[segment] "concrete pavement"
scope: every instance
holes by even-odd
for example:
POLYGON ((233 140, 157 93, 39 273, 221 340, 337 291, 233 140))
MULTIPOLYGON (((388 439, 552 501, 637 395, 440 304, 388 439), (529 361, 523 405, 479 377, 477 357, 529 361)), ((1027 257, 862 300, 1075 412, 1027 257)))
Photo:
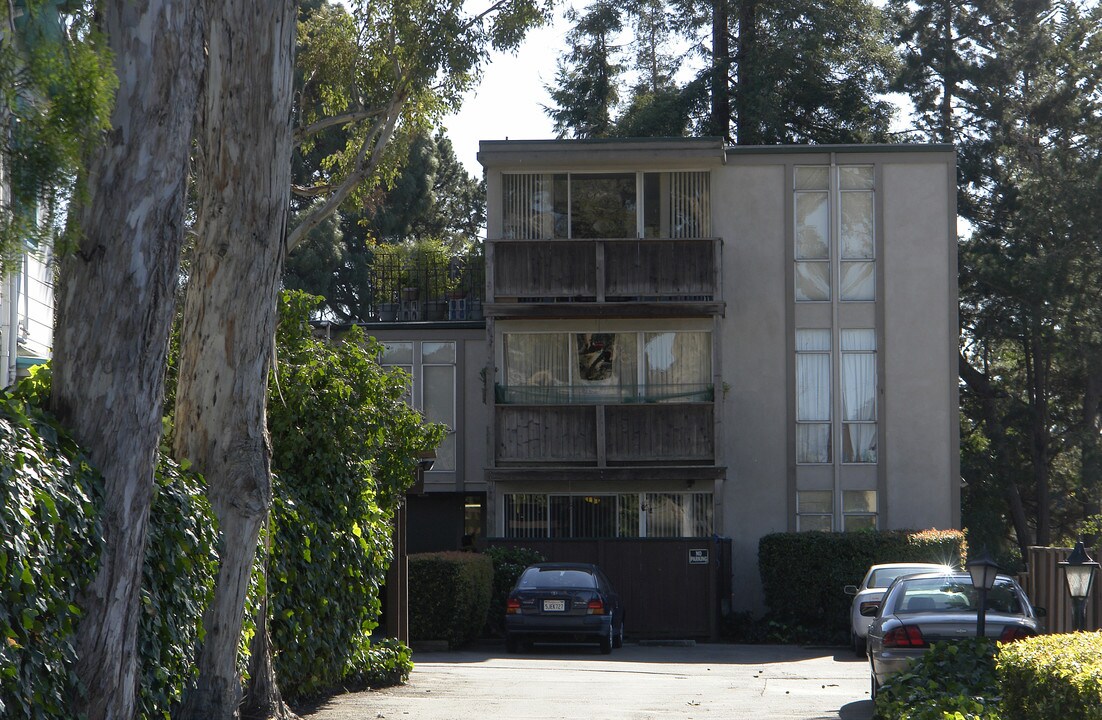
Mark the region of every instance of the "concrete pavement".
POLYGON ((703 644, 687 647, 643 646, 628 644, 608 657, 587 646, 538 646, 530 654, 506 655, 502 646, 489 645, 458 652, 414 653, 415 669, 407 686, 340 695, 298 710, 308 720, 363 720, 385 718, 393 720, 661 720, 868 720, 872 717, 868 665, 845 648, 809 649, 786 646, 703 644))

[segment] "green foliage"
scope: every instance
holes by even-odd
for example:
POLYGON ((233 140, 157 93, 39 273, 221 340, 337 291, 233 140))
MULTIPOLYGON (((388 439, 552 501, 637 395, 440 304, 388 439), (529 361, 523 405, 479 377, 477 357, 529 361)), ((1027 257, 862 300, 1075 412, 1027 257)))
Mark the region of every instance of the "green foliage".
POLYGON ((508 595, 514 587, 522 572, 529 565, 545 561, 545 557, 537 551, 527 548, 489 547, 483 552, 490 557, 493 563, 493 573, 492 592, 484 634, 500 637, 504 636, 505 603, 508 595))
POLYGON ((407 681, 414 665, 410 648, 394 638, 386 638, 371 645, 367 650, 366 655, 352 664, 359 670, 351 672, 347 679, 352 685, 375 688, 387 687, 401 684, 407 681))
POLYGON ((11 206, 0 206, 0 257, 5 258, 23 242, 48 237, 83 165, 84 155, 108 126, 117 82, 106 42, 92 23, 91 8, 66 5, 63 14, 58 3, 45 0, 28 0, 17 17, 11 18, 13 6, 5 2, 0 9, 0 22, 6 31, 0 34, 0 124, 5 130, 0 136, 0 154, 11 163, 11 206))
POLYGON ((493 562, 487 555, 459 552, 441 552, 409 555, 410 635, 415 640, 446 640, 452 649, 468 644, 479 636, 486 621, 493 583, 493 562))
POLYGON ((314 340, 307 318, 317 299, 300 293, 284 293, 277 337, 279 363, 271 380, 268 416, 273 448, 272 468, 276 476, 271 520, 273 537, 268 577, 274 663, 285 697, 315 693, 371 671, 362 664, 371 658, 369 639, 379 614, 379 590, 392 557, 391 527, 394 510, 415 476, 417 456, 436 447, 444 435, 442 426, 425 424, 420 415, 404 402, 408 378, 402 371, 382 369, 376 362, 382 347, 355 327, 337 343, 314 340))
POLYGON ((102 481, 73 441, 23 395, 9 390, 0 396, 0 612, 0 715, 12 718, 72 718, 67 699, 75 695, 79 684, 72 669, 75 661, 75 630, 81 616, 80 591, 92 578, 102 544, 97 508, 101 499, 102 481))
MULTIPOLYGON (((73 718, 77 714, 70 702, 80 694, 73 670, 75 631, 81 616, 80 592, 93 578, 102 541, 99 523, 102 481, 73 440, 42 410, 50 391, 49 366, 40 366, 26 379, 0 397, 0 495, 4 495, 0 524, 5 530, 0 536, 0 627, 5 635, 0 650, 0 715, 16 718, 73 718)), ((155 487, 140 597, 141 607, 138 651, 140 656, 139 718, 168 718, 193 673, 195 654, 202 632, 202 613, 212 594, 217 565, 217 520, 205 498, 202 477, 173 463, 163 453, 155 472, 155 487)))
MULTIPOLYGON (((999 679, 996 673, 996 644, 985 638, 970 638, 959 642, 935 644, 904 671, 890 677, 880 690, 876 699, 876 717, 888 720, 1001 720, 999 709, 999 679)), ((1075 715, 1050 715, 1042 717, 1080 717, 1075 715)))
POLYGON ((925 530, 921 531, 864 531, 845 533, 810 532, 769 534, 759 540, 759 565, 766 604, 773 620, 790 626, 808 628, 840 640, 848 638, 850 597, 841 591, 846 584, 858 584, 870 565, 891 562, 933 562, 963 567, 965 556, 964 535, 958 531, 925 530), (801 588, 800 592, 794 593, 792 588, 801 588))
POLYGON ((1102 720, 1102 632, 1092 632, 1034 637, 1003 646, 997 662, 1000 679, 1006 720, 1047 720, 1051 718, 1075 718, 1079 720, 1102 720))
POLYGON ((195 660, 203 632, 202 614, 212 599, 218 566, 218 543, 217 520, 207 499, 203 477, 177 464, 162 453, 155 474, 155 492, 152 504, 141 592, 140 651, 143 661, 139 703, 140 717, 169 719, 170 712, 181 701, 184 689, 197 672, 195 660))

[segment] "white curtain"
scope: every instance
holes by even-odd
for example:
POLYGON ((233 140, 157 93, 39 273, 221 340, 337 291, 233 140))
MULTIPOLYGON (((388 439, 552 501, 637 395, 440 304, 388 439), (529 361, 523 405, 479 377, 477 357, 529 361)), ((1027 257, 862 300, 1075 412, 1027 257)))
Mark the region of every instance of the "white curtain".
POLYGON ((664 396, 679 396, 685 393, 699 392, 711 386, 712 363, 711 334, 706 332, 664 332, 660 333, 646 333, 644 339, 645 380, 648 398, 659 399, 664 396))
POLYGON ((877 381, 876 376, 875 331, 866 329, 841 331, 843 421, 845 421, 843 443, 843 462, 864 463, 876 462, 877 415, 876 396, 877 381))
POLYGON ((555 176, 551 174, 505 174, 503 178, 503 215, 502 236, 506 239, 543 239, 555 237, 555 176))
POLYGON ((706 172, 671 172, 670 177, 671 238, 701 238, 710 236, 710 175, 706 172))
POLYGON ((797 463, 826 463, 831 461, 831 391, 830 330, 824 329, 797 330, 796 337, 796 447, 797 463))
POLYGON ((538 388, 544 388, 540 392, 548 396, 541 401, 555 401, 549 394, 555 392, 553 388, 569 388, 571 372, 571 356, 569 350, 568 333, 505 333, 504 338, 505 370, 505 383, 511 392, 523 393, 538 388))

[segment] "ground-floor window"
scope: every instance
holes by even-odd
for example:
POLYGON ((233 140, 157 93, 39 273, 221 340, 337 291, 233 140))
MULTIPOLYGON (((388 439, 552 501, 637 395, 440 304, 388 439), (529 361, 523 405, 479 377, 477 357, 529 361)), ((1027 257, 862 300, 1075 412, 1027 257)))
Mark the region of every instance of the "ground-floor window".
POLYGON ((575 494, 513 493, 504 495, 504 536, 508 538, 598 538, 629 537, 706 537, 713 534, 713 498, 711 493, 672 492, 663 493, 575 494))

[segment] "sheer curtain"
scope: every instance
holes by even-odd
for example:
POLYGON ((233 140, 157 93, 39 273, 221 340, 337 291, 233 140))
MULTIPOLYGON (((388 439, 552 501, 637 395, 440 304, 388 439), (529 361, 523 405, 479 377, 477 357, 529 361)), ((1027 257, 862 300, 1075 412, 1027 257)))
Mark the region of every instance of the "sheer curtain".
POLYGON ((564 402, 568 400, 571 374, 571 358, 567 333, 505 333, 504 338, 506 400, 510 402, 538 402, 545 403, 564 402))
POLYGON ((565 195, 564 191, 565 175, 543 174, 507 174, 502 177, 503 209, 502 237, 506 239, 544 239, 564 236, 565 224, 565 195))
POLYGON ((841 330, 843 420, 845 424, 844 461, 861 463, 876 462, 876 436, 877 432, 875 334, 873 330, 841 330))
POLYGON ((812 330, 798 330, 796 334, 796 377, 797 463, 827 463, 831 461, 830 447, 831 393, 830 330, 816 329, 812 330))
POLYGON ((649 400, 662 399, 681 400, 693 398, 711 387, 712 363, 711 333, 705 332, 661 332, 657 333, 646 333, 644 337, 644 349, 646 396, 649 400))

